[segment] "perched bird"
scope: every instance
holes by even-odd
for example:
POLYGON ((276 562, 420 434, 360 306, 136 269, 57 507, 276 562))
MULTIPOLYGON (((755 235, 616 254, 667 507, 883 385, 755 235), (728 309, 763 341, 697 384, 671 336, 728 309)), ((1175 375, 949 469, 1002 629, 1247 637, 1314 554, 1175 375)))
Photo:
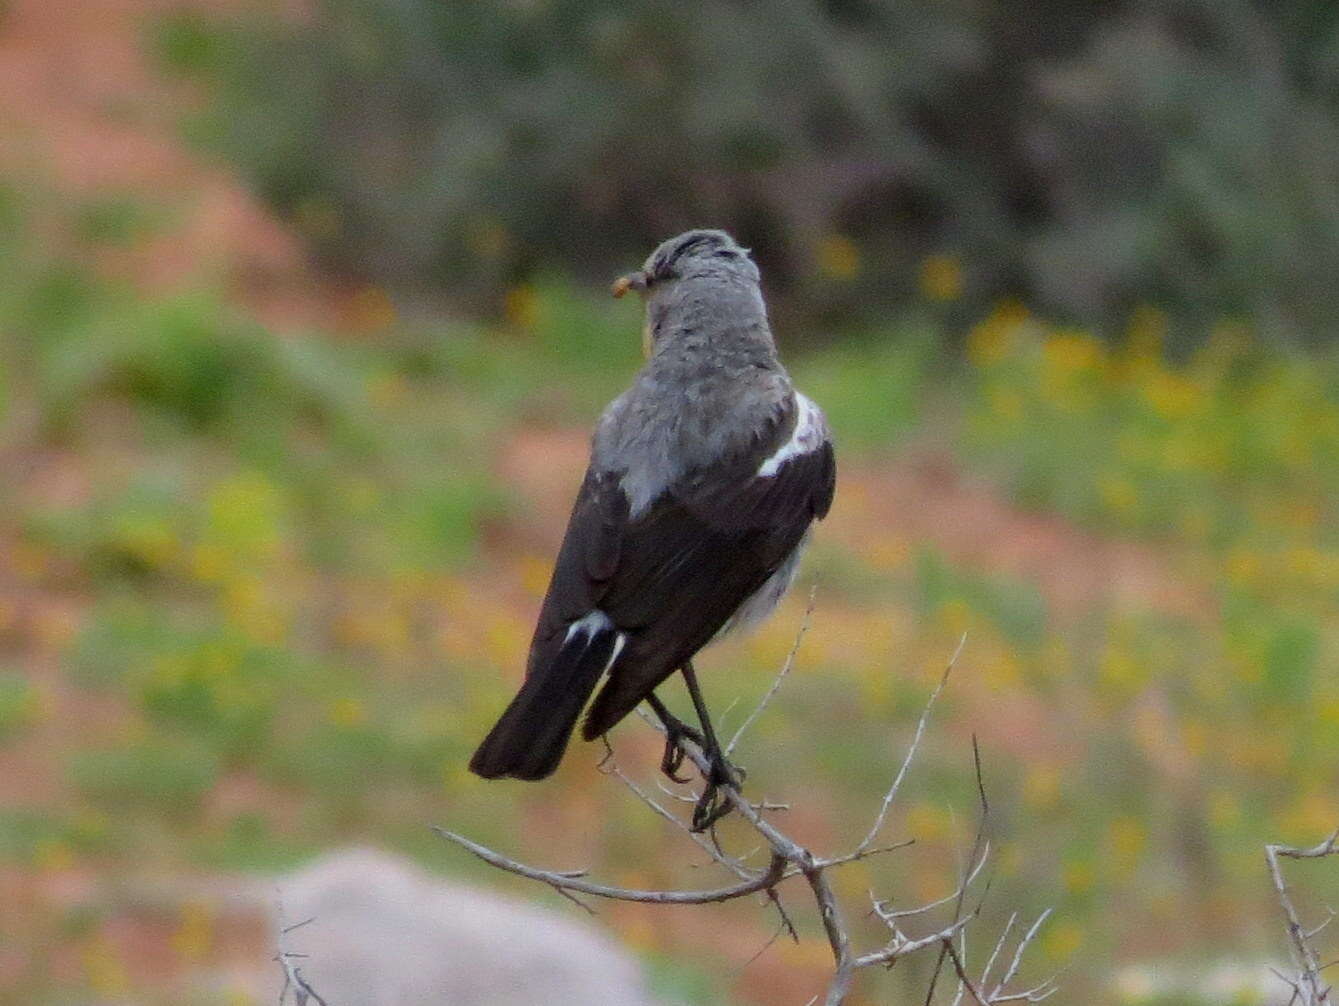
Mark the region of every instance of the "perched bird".
MULTIPOLYGON (((594 434, 589 465, 573 509, 533 637, 524 685, 473 756, 470 768, 484 778, 542 779, 555 771, 579 716, 602 679, 604 683, 586 715, 582 733, 588 741, 603 735, 645 699, 660 714, 670 736, 663 768, 671 776, 679 763, 670 750, 683 733, 703 742, 714 768, 713 784, 729 779, 690 661, 708 642, 768 615, 792 583, 812 522, 826 516, 835 490, 834 454, 824 414, 796 389, 779 361, 759 287, 759 272, 746 250, 721 230, 693 230, 666 241, 652 253, 641 270, 615 281, 614 296, 636 289, 645 300, 647 361, 630 388, 606 407, 594 434), (682 670, 704 730, 699 734, 669 714, 652 691, 677 670, 682 670)), ((700 805, 695 825, 709 816, 700 805)))

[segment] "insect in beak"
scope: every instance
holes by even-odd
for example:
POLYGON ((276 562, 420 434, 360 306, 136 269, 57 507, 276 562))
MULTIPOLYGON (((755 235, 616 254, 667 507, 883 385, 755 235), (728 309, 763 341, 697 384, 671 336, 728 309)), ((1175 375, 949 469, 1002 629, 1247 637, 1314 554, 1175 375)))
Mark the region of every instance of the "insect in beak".
POLYGON ((620 277, 613 282, 611 289, 612 295, 616 298, 622 298, 631 288, 643 293, 647 288, 647 280, 644 272, 633 272, 620 277))

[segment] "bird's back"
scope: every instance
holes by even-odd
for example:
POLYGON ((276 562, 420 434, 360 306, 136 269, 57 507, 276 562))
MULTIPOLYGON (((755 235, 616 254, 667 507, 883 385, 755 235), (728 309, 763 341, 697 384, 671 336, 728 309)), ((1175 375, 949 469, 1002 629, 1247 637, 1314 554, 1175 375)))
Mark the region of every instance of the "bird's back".
POLYGON ((628 390, 605 409, 593 438, 590 465, 578 495, 532 640, 524 686, 470 763, 479 775, 539 778, 556 767, 577 718, 600 681, 605 683, 588 710, 583 732, 587 739, 602 735, 727 626, 750 620, 770 609, 789 583, 812 521, 826 514, 833 492, 835 465, 821 410, 796 393, 777 356, 758 287, 758 273, 746 253, 720 232, 689 232, 656 249, 643 272, 620 283, 647 291, 647 320, 654 352, 628 390))

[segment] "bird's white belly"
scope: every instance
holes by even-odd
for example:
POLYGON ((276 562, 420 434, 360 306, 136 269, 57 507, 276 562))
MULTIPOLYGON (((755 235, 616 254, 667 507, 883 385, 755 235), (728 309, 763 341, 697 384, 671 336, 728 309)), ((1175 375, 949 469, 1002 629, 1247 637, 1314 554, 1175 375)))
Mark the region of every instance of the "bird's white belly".
POLYGON ((791 586, 797 574, 801 556, 810 535, 807 531, 791 554, 763 585, 742 603, 735 612, 711 639, 713 643, 735 632, 749 632, 771 613, 791 586))

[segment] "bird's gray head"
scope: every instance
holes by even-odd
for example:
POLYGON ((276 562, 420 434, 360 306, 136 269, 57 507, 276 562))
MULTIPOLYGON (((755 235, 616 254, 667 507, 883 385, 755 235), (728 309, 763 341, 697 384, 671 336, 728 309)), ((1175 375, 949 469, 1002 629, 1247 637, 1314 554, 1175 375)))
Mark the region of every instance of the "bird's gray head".
POLYGON ((638 290, 646 304, 644 349, 650 357, 669 344, 688 350, 691 344, 709 345, 718 352, 746 344, 750 352, 774 353, 759 287, 759 271, 747 252, 722 230, 691 230, 664 242, 647 258, 642 270, 618 278, 611 292, 618 298, 630 290, 638 290))
POLYGON ((723 230, 692 230, 665 241, 647 258, 642 270, 620 277, 613 286, 614 296, 621 296, 629 290, 634 289, 649 296, 671 283, 695 279, 741 280, 756 285, 759 281, 759 273, 747 250, 741 247, 723 230))

